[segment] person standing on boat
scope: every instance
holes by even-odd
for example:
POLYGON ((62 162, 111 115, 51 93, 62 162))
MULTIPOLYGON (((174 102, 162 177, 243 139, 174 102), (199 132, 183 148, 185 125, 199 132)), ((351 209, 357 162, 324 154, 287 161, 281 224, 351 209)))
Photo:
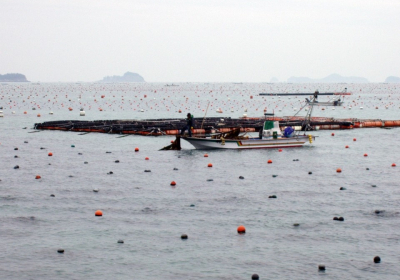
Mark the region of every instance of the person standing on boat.
POLYGON ((187 115, 186 122, 186 123, 185 127, 182 128, 184 129, 182 129, 180 134, 183 135, 186 130, 188 130, 189 137, 191 137, 192 136, 191 129, 193 129, 194 123, 193 118, 193 114, 192 116, 189 112, 187 115))
POLYGON ((314 94, 314 98, 316 102, 317 101, 319 93, 319 92, 317 89, 314 94))

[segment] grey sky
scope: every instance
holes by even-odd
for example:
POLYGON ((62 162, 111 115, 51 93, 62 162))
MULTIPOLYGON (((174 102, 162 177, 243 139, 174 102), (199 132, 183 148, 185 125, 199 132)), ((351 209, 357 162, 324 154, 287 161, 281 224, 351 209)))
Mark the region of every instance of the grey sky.
POLYGON ((292 76, 306 76, 319 79, 335 72, 344 76, 362 76, 373 82, 382 82, 389 75, 400 76, 400 0, 337 0, 333 1, 313 0, 169 0, 78 0, 0 0, 0 74, 16 72, 25 74, 29 80, 46 82, 63 81, 96 81, 107 75, 121 75, 127 71, 137 72, 150 82, 268 82, 273 76, 282 81, 292 76))

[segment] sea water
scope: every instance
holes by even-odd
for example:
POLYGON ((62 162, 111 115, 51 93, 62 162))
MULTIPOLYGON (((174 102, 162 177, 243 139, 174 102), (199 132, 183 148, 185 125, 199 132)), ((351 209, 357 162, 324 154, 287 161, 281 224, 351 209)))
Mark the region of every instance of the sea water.
MULTIPOLYGON (((400 86, 383 84, 345 85, 235 84, 184 84, 172 88, 161 84, 10 84, 0 87, 4 117, 0 119, 0 279, 251 279, 252 274, 257 273, 261 279, 399 279, 400 203, 399 169, 400 165, 399 129, 376 128, 312 132, 318 139, 304 147, 279 150, 197 150, 182 140, 182 151, 158 151, 173 140, 173 136, 151 137, 93 133, 82 135, 76 132, 54 131, 35 132, 32 128, 36 122, 72 119, 87 120, 112 119, 183 118, 189 110, 201 122, 202 116, 240 117, 246 107, 248 116, 261 116, 265 107, 279 116, 294 114, 303 104, 303 97, 260 97, 259 92, 273 91, 281 93, 295 91, 339 91, 346 85, 352 93, 341 107, 314 108, 314 115, 322 117, 400 119, 399 109, 400 86), (246 226, 246 233, 240 236, 236 230, 239 225, 246 226), (79 108, 85 108, 86 117, 79 117, 79 108), (383 260, 378 265, 373 262, 375 255, 383 260), (319 263, 327 266, 324 272, 318 271, 319 263), (95 210, 102 210, 103 217, 95 217, 95 210), (334 221, 332 217, 344 217, 344 222, 334 221), (188 234, 188 240, 181 240, 182 234, 188 234), (65 249, 63 254, 57 253, 57 249, 65 249), (219 107, 224 113, 215 113, 219 107), (169 186, 175 180, 176 186, 169 186)), ((321 96, 321 102, 329 99, 321 96)))

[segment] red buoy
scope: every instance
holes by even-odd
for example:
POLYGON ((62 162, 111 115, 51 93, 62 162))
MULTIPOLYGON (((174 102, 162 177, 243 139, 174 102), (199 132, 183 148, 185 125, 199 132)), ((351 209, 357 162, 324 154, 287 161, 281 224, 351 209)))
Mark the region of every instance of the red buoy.
POLYGON ((140 149, 136 147, 135 150, 135 152, 138 152, 139 150, 140 149))
POLYGON ((270 164, 272 163, 272 160, 270 158, 267 163, 270 164))
POLYGON ((101 210, 97 210, 95 213, 95 216, 102 216, 103 214, 101 210))
POLYGON ((174 182, 173 180, 170 184, 171 186, 175 186, 176 184, 175 180, 174 182))
POLYGON ((237 232, 240 234, 244 234, 246 231, 245 227, 242 225, 241 225, 237 228, 237 232))

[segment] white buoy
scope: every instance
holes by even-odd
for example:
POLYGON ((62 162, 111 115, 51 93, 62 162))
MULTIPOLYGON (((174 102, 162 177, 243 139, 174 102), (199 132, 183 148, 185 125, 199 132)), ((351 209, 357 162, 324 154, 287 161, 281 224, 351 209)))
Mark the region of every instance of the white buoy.
POLYGON ((85 116, 85 111, 81 109, 80 112, 80 116, 85 116))
POLYGON ((15 114, 15 111, 12 111, 12 114, 15 114))
POLYGON ((48 113, 51 115, 53 115, 53 112, 51 111, 48 113))
POLYGON ((0 117, 4 117, 3 112, 4 111, 0 111, 0 117))
POLYGON ((243 114, 243 117, 246 118, 247 116, 247 114, 243 114))

